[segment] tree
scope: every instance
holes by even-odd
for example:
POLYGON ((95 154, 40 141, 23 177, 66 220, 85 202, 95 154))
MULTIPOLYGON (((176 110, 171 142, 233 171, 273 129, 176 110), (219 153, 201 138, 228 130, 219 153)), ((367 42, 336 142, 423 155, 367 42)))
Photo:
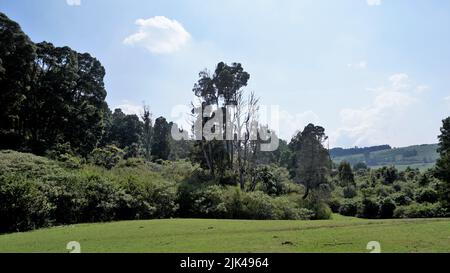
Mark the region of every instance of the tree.
POLYGON ((30 86, 34 62, 36 54, 36 50, 34 45, 27 35, 25 34, 17 23, 11 20, 4 14, 0 12, 0 110, 0 148, 5 148, 18 149, 22 148, 24 140, 23 123, 24 122, 21 118, 21 110, 26 99, 26 93, 30 86))
POLYGON ((441 180, 441 183, 439 187, 439 193, 441 201, 447 209, 450 209, 450 116, 443 121, 443 125, 441 129, 441 134, 439 137, 439 149, 440 157, 436 164, 435 171, 435 177, 441 180))
POLYGON ((144 106, 144 112, 142 116, 143 124, 142 147, 143 145, 144 155, 145 159, 149 161, 151 160, 151 150, 152 140, 153 130, 152 125, 153 127, 152 120, 152 115, 148 106, 144 106))
POLYGON ((328 184, 328 180, 327 176, 329 175, 331 167, 331 161, 328 151, 323 144, 328 138, 325 134, 325 129, 322 127, 310 124, 301 132, 300 132, 294 137, 289 145, 294 155, 293 159, 295 180, 296 182, 304 185, 306 189, 304 197, 305 200, 309 195, 311 191, 316 191, 320 189, 322 185, 328 184))
POLYGON ((338 171, 339 181, 341 185, 341 186, 346 187, 355 186, 354 174, 350 165, 348 162, 342 161, 344 162, 341 162, 338 168, 338 171))
POLYGON ((155 122, 154 128, 153 141, 151 152, 153 160, 168 160, 170 153, 170 139, 171 128, 167 121, 164 117, 159 117, 155 122))
POLYGON ((56 47, 46 42, 35 44, 23 33, 18 24, 8 19, 4 14, 0 13, 0 106, 2 110, 0 114, 0 139, 1 147, 25 150, 40 154, 61 144, 69 143, 72 148, 78 153, 85 156, 96 147, 101 138, 104 125, 103 121, 106 108, 106 92, 103 81, 105 71, 100 62, 86 53, 81 54, 67 47, 56 47))
POLYGON ((141 137, 143 130, 143 124, 136 115, 127 115, 120 109, 116 109, 111 117, 111 124, 108 132, 107 133, 107 143, 115 145, 122 149, 133 146, 136 144, 140 144, 141 137))
POLYGON ((367 164, 363 162, 360 162, 356 164, 353 167, 354 171, 357 172, 362 171, 366 171, 368 168, 367 164))
POLYGON ((201 140, 196 143, 192 157, 209 170, 212 176, 216 176, 223 177, 228 170, 234 170, 235 155, 237 154, 237 166, 235 172, 240 178, 241 186, 243 186, 244 174, 243 168, 244 144, 241 139, 230 140, 228 135, 242 137, 245 125, 245 121, 251 122, 247 114, 244 110, 245 107, 257 103, 257 99, 253 96, 253 99, 246 100, 243 89, 247 84, 250 78, 250 74, 244 71, 242 65, 238 63, 234 63, 230 65, 221 62, 216 67, 214 74, 211 75, 207 70, 200 72, 198 81, 194 86, 193 91, 195 95, 199 100, 199 105, 194 106, 193 112, 197 121, 201 121, 202 128, 211 121, 218 118, 215 114, 207 112, 206 108, 210 106, 223 113, 223 121, 230 121, 234 132, 230 132, 227 122, 221 122, 220 126, 214 126, 212 133, 220 136, 221 140, 207 140, 203 135, 201 140), (226 106, 234 106, 237 111, 230 112, 226 110, 226 106))

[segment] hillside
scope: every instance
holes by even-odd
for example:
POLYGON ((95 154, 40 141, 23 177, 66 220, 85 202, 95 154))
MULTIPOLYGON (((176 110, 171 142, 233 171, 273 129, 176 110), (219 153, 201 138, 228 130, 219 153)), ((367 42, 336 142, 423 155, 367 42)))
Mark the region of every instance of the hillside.
POLYGON ((86 224, 41 230, 32 232, 0 235, 0 253, 14 252, 37 253, 43 252, 56 253, 68 252, 65 245, 72 241, 79 242, 83 253, 113 253, 118 252, 149 253, 222 253, 226 252, 239 253, 262 253, 269 252, 292 253, 310 252, 345 253, 368 253, 367 244, 372 241, 380 242, 382 253, 450 252, 450 221, 446 219, 396 220, 365 220, 338 216, 334 220, 324 221, 251 221, 179 219, 165 220, 134 221, 99 224, 86 224))
MULTIPOLYGON (((427 169, 433 167, 439 157, 437 150, 439 146, 436 144, 426 144, 422 145, 418 145, 400 148, 387 148, 382 150, 369 151, 370 148, 352 149, 335 149, 331 150, 332 159, 335 163, 339 163, 343 161, 346 161, 353 165, 362 162, 366 163, 369 167, 374 168, 385 166, 391 166, 393 165, 402 170, 408 167, 423 169, 427 169), (360 152, 355 152, 355 150, 360 152)), ((376 146, 380 148, 384 146, 376 146)))

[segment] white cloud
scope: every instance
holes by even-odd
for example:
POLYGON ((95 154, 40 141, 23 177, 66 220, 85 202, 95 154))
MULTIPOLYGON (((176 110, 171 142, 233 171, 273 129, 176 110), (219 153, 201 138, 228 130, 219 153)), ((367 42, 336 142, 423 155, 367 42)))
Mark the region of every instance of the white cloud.
POLYGON ((330 135, 333 146, 337 144, 349 146, 361 146, 376 145, 395 142, 396 137, 402 133, 399 124, 402 124, 403 119, 414 104, 419 101, 417 90, 423 89, 423 85, 415 86, 411 83, 408 74, 394 74, 389 79, 389 84, 386 86, 382 86, 371 90, 375 93, 374 101, 368 106, 355 109, 343 109, 340 113, 341 122, 342 126, 330 135))
POLYGON ((123 41, 126 45, 142 47, 155 54, 169 54, 177 51, 187 44, 191 36, 178 21, 167 18, 163 16, 157 16, 147 19, 139 19, 135 22, 139 27, 138 31, 127 38, 123 41))
POLYGON ((125 100, 121 102, 123 103, 117 106, 113 109, 117 109, 119 108, 123 111, 122 112, 128 115, 137 115, 140 119, 144 111, 143 105, 134 103, 130 101, 126 100, 125 100))
POLYGON ((382 3, 382 1, 380 0, 367 0, 367 4, 370 6, 380 6, 382 3))
POLYGON ((355 69, 361 69, 359 70, 366 69, 367 67, 367 62, 365 61, 361 61, 357 63, 351 63, 347 65, 348 68, 355 69))
POLYGON ((417 85, 416 92, 420 94, 423 93, 424 93, 430 90, 430 87, 426 85, 419 85, 418 87, 417 85))
POLYGON ((80 6, 81 4, 81 0, 66 0, 66 3, 71 6, 80 6))
POLYGON ((278 113, 278 118, 272 116, 273 112, 268 112, 267 114, 271 116, 272 119, 268 121, 267 120, 266 114, 260 116, 262 124, 267 123, 271 129, 275 130, 280 138, 284 140, 290 141, 295 134, 300 130, 303 130, 310 122, 315 124, 319 122, 319 118, 317 114, 312 111, 306 111, 302 113, 291 113, 282 109, 278 113))

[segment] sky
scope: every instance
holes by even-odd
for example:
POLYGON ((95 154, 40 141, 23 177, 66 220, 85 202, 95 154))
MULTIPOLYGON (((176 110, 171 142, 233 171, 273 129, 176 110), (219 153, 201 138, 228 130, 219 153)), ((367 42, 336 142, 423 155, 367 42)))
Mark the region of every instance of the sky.
POLYGON ((0 11, 19 23, 34 42, 49 41, 58 46, 68 46, 80 52, 88 52, 100 60, 107 70, 105 81, 110 108, 121 108, 128 113, 139 113, 144 102, 150 106, 155 117, 162 116, 177 121, 178 116, 172 116, 173 109, 180 105, 188 106, 193 99, 192 89, 198 78, 198 73, 206 68, 212 72, 218 62, 239 62, 252 75, 246 90, 256 92, 262 105, 279 107, 280 124, 272 124, 281 137, 287 140, 309 123, 324 126, 332 147, 359 147, 386 144, 397 147, 436 142, 443 119, 450 115, 450 1, 434 0, 288 0, 113 0, 0 0, 0 11))

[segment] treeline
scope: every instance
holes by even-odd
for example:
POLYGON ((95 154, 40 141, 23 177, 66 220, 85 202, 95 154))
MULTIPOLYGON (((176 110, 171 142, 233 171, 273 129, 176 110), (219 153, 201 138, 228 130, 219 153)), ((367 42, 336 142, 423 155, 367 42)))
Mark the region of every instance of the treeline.
POLYGON ((0 124, 0 148, 17 150, 42 155, 56 151, 87 157, 94 152, 95 156, 115 149, 111 145, 123 150, 125 157, 141 155, 150 160, 166 159, 187 156, 181 152, 177 152, 175 146, 172 154, 169 145, 169 136, 171 125, 164 117, 157 118, 154 124, 148 106, 141 117, 124 114, 120 109, 110 110, 105 100, 107 94, 104 84, 105 69, 97 59, 86 53, 79 53, 68 47, 56 47, 49 42, 33 43, 21 29, 19 25, 0 13, 0 124), (97 149, 105 147, 106 151, 100 151, 97 149))
POLYGON ((330 154, 333 158, 337 157, 354 155, 361 154, 369 154, 372 152, 374 152, 386 150, 391 150, 392 148, 391 146, 387 145, 380 145, 378 146, 366 147, 360 148, 358 147, 346 149, 340 148, 334 148, 330 150, 330 154))

